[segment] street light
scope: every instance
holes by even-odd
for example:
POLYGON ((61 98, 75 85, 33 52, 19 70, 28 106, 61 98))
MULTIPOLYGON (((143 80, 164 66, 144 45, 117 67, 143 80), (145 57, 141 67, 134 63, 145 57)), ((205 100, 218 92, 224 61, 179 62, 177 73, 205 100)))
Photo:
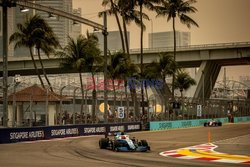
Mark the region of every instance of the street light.
POLYGON ((29 8, 26 8, 22 6, 20 9, 21 12, 24 13, 29 11, 29 8))

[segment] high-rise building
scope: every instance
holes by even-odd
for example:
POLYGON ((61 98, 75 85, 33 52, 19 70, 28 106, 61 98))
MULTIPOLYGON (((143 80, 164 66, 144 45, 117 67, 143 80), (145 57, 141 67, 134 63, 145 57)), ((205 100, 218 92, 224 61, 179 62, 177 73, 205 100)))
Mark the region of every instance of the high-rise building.
MULTIPOLYGON (((14 8, 8 8, 8 40, 10 36, 14 31, 13 23, 14 21, 14 8)), ((3 46, 2 39, 3 41, 2 25, 2 8, 0 8, 0 57, 2 57, 2 50, 3 46)), ((8 55, 12 56, 14 51, 14 49, 13 44, 9 44, 8 47, 8 55)))
MULTIPOLYGON (((70 38, 71 36, 74 40, 75 39, 81 34, 82 34, 82 28, 81 24, 77 23, 78 22, 73 22, 71 34, 70 32, 70 38)), ((82 12, 81 8, 76 8, 78 9, 73 9, 73 14, 81 17, 82 13, 82 12)))
MULTIPOLYGON (((36 14, 38 14, 42 16, 49 24, 52 28, 56 36, 57 36, 62 47, 66 46, 66 45, 68 41, 68 35, 69 37, 72 30, 72 27, 73 21, 66 18, 55 16, 54 16, 49 13, 36 10, 36 14)), ((72 0, 44 0, 42 1, 36 1, 37 4, 40 4, 44 6, 51 7, 56 9, 66 11, 64 12, 72 13, 72 0)))
MULTIPOLYGON (((45 19, 52 28, 56 36, 57 36, 62 47, 66 46, 66 45, 68 41, 68 36, 70 36, 72 31, 74 31, 73 22, 74 21, 61 17, 56 16, 50 17, 53 16, 49 13, 31 9, 30 8, 28 12, 22 12, 20 11, 20 7, 17 7, 13 8, 9 8, 8 11, 8 37, 15 32, 16 32, 18 23, 23 23, 26 19, 28 16, 32 16, 33 14, 37 14, 41 15, 42 18, 45 19)), ((66 11, 64 12, 72 13, 72 0, 44 0, 42 1, 34 1, 34 2, 42 5, 47 7, 51 7, 56 9, 66 11)), ((8 54, 10 56, 25 56, 29 55, 29 50, 26 48, 18 48, 14 50, 13 44, 9 45, 8 54)), ((2 26, 0 25, 0 56, 2 52, 2 26)), ((0 9, 0 24, 2 23, 2 9, 0 9)))
MULTIPOLYGON (((172 47, 174 44, 174 35, 173 31, 168 31, 166 32, 159 32, 149 33, 149 37, 148 44, 149 48, 166 47, 172 47)), ((186 32, 176 31, 176 45, 179 46, 186 46, 191 44, 191 37, 190 32, 186 32)))
MULTIPOLYGON (((108 49, 112 51, 113 50, 122 50, 122 44, 120 36, 120 32, 118 31, 110 31, 108 32, 107 41, 108 45, 108 49)), ((94 34, 98 37, 99 43, 99 47, 102 51, 104 47, 104 41, 102 32, 94 32, 94 34)), ((128 45, 130 45, 130 32, 127 32, 128 41, 128 45)))

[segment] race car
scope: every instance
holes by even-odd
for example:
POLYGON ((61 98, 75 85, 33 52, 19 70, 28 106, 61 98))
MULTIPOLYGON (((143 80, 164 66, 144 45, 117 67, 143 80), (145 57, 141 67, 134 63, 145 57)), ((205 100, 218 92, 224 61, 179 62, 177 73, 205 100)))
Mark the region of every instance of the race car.
POLYGON ((139 141, 134 138, 132 139, 130 139, 129 135, 125 135, 124 133, 119 133, 115 135, 113 139, 107 138, 109 137, 103 138, 102 137, 99 141, 99 145, 100 149, 108 149, 113 150, 119 152, 119 151, 122 152, 136 151, 139 152, 145 152, 150 150, 150 146, 148 144, 146 140, 141 140, 139 141))
POLYGON ((211 127, 218 126, 222 126, 222 122, 213 120, 209 121, 204 123, 204 127, 209 127, 207 126, 211 127))

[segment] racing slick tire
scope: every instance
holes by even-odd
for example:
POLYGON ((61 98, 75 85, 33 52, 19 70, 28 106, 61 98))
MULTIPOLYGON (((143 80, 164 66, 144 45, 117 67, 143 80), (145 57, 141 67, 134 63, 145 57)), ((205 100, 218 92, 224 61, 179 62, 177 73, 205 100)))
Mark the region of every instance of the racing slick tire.
POLYGON ((208 123, 206 121, 204 124, 204 127, 207 127, 208 125, 208 123))
POLYGON ((106 149, 108 146, 109 142, 109 138, 101 138, 99 141, 99 145, 100 149, 106 149))
POLYGON ((141 145, 147 147, 148 149, 149 150, 150 150, 150 146, 148 144, 146 140, 141 140, 141 145))
POLYGON ((112 149, 117 152, 119 151, 118 148, 119 146, 120 148, 120 146, 119 142, 115 140, 112 145, 112 149))
POLYGON ((218 126, 222 126, 222 122, 218 122, 218 126))

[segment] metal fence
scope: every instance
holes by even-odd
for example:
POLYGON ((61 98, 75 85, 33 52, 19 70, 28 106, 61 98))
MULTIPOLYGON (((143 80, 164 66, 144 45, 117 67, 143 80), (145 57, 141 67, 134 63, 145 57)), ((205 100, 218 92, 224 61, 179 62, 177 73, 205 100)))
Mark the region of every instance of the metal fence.
MULTIPOLYGON (((108 99, 109 107, 108 116, 107 120, 104 120, 104 113, 101 106, 104 101, 104 95, 102 90, 97 90, 97 97, 95 101, 93 101, 92 94, 92 90, 84 90, 84 98, 83 98, 79 87, 72 85, 56 88, 54 94, 57 94, 60 100, 55 101, 51 101, 47 90, 39 95, 41 100, 33 100, 32 95, 28 92, 31 97, 29 101, 15 101, 14 95, 9 102, 8 113, 8 127, 24 127, 33 126, 58 125, 77 124, 96 123, 111 122, 109 123, 126 122, 133 122, 140 121, 145 122, 167 120, 184 120, 195 119, 214 118, 234 116, 240 117, 243 116, 250 116, 250 99, 236 99, 232 100, 220 99, 207 99, 204 104, 199 100, 189 99, 179 100, 179 102, 173 103, 167 102, 165 107, 163 102, 156 101, 152 102, 152 100, 146 101, 145 111, 143 113, 140 106, 139 116, 135 116, 134 103, 129 93, 127 99, 124 91, 117 92, 116 99, 116 109, 114 106, 114 96, 111 90, 109 93, 108 99), (124 111, 118 111, 117 112, 117 107, 124 107, 124 111), (120 116, 121 112, 123 112, 123 117, 120 116), (93 109, 93 102, 95 105, 95 109, 93 109), (159 104, 160 109, 156 109, 159 104)), ((20 84, 16 87, 9 88, 9 95, 13 94, 31 85, 20 84)), ((1 106, 0 107, 1 125, 3 116, 1 106)), ((138 94, 138 103, 141 104, 140 94, 138 94)))

